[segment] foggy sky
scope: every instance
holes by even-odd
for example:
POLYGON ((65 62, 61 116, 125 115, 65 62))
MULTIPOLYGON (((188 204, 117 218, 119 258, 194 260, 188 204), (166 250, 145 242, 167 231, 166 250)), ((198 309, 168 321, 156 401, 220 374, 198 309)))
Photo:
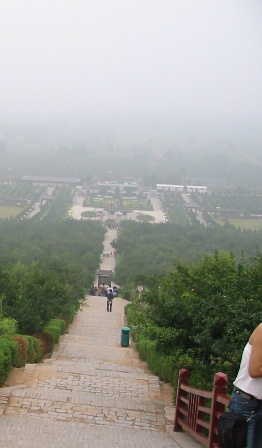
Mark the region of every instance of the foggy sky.
POLYGON ((0 121, 16 119, 25 120, 36 120, 61 119, 68 117, 84 120, 91 117, 136 116, 142 117, 158 116, 168 120, 194 120, 203 124, 209 121, 218 124, 222 120, 240 124, 248 121, 259 128, 262 114, 262 0, 2 0, 0 19, 0 57, 1 61, 0 82, 0 121))

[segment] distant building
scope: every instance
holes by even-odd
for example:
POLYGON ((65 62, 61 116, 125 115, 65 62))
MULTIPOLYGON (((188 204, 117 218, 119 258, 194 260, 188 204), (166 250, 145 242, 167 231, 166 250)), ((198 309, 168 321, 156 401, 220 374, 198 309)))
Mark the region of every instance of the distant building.
POLYGON ((220 219, 228 219, 238 217, 244 214, 244 210, 242 210, 223 208, 217 207, 212 213, 213 215, 218 217, 220 219))
POLYGON ((97 283, 98 287, 103 284, 110 286, 111 286, 111 281, 113 274, 114 276, 114 271, 112 270, 103 270, 100 269, 96 270, 97 279, 97 283))
POLYGON ((163 184, 162 184, 156 184, 157 191, 166 191, 179 192, 183 193, 185 191, 185 187, 182 185, 163 184))
POLYGON ((3 206, 8 206, 23 207, 28 201, 27 199, 19 197, 7 197, 5 198, 0 198, 0 205, 3 206))
POLYGON ((168 191, 173 192, 177 192, 184 193, 182 192, 190 193, 194 192, 203 193, 207 192, 207 188, 206 186, 194 185, 188 185, 186 186, 182 185, 162 184, 156 184, 157 190, 157 191, 161 192, 168 191))
POLYGON ((33 185, 50 186, 74 186, 79 185, 81 181, 79 178, 69 177, 59 177, 43 176, 39 176, 33 175, 31 176, 24 176, 22 179, 23 182, 32 183, 33 185))
POLYGON ((226 190, 227 185, 226 184, 226 179, 214 178, 203 178, 197 177, 199 178, 192 177, 188 177, 186 181, 187 186, 188 185, 195 186, 203 186, 207 187, 208 191, 222 191, 226 190))
POLYGON ((193 201, 189 202, 184 204, 184 208, 188 211, 190 210, 194 212, 198 212, 201 208, 198 204, 193 201))
POLYGON ((120 195, 134 197, 137 195, 138 191, 138 184, 135 182, 130 183, 128 182, 121 183, 119 182, 98 182, 97 184, 97 188, 99 188, 99 193, 103 196, 109 196, 113 197, 116 191, 119 191, 120 195))
POLYGON ((187 193, 194 193, 192 192, 199 193, 206 193, 208 189, 208 187, 207 186, 193 185, 187 185, 186 190, 187 193))
POLYGON ((44 194, 45 195, 41 195, 40 198, 41 205, 45 204, 44 203, 53 201, 53 199, 54 199, 52 195, 44 194))

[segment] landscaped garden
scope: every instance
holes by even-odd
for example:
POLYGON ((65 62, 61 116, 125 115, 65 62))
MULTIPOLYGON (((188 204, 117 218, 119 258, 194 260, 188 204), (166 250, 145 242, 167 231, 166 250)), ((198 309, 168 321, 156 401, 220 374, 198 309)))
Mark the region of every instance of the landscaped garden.
POLYGON ((115 198, 111 198, 92 196, 86 196, 83 206, 88 207, 102 208, 106 210, 110 210, 115 211, 119 210, 123 211, 142 210, 152 210, 152 206, 150 201, 146 198, 141 198, 137 199, 131 198, 121 198, 116 202, 115 198))
POLYGON ((82 217, 86 217, 90 218, 97 217, 97 213, 95 211, 89 210, 91 211, 85 211, 82 213, 81 214, 82 217))
POLYGON ((41 195, 45 192, 46 188, 37 186, 30 184, 16 183, 18 184, 0 184, 0 219, 6 219, 15 218, 23 215, 32 205, 35 201, 39 199, 41 195), (18 205, 13 205, 12 200, 15 198, 18 205))
POLYGON ((141 214, 143 213, 139 214, 136 217, 136 219, 140 221, 147 222, 153 221, 156 219, 152 216, 147 214, 141 214))

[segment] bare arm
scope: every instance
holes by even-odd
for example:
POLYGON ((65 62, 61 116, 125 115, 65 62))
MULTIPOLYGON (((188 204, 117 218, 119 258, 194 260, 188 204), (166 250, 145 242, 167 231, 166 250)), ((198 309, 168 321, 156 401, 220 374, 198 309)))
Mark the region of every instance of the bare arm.
POLYGON ((262 377, 262 324, 261 324, 256 328, 251 336, 249 341, 252 346, 252 348, 249 365, 249 375, 253 378, 258 378, 262 377))

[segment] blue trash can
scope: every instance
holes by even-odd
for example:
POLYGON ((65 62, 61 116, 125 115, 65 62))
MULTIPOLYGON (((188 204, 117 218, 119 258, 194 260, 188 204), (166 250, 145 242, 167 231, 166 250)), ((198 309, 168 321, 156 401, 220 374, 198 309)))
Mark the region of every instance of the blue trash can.
POLYGON ((121 346, 122 346, 126 347, 129 346, 130 329, 129 327, 122 327, 121 332, 121 346))

